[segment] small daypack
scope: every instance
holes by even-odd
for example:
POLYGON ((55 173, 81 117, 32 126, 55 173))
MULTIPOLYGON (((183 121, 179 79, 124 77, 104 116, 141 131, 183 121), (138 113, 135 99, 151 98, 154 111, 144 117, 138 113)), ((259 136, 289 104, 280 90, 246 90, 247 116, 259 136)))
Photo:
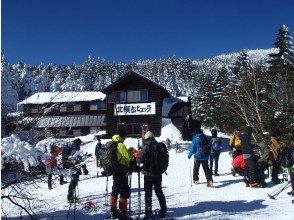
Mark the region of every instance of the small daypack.
POLYGON ((156 175, 160 175, 164 173, 167 169, 169 164, 169 154, 167 148, 165 144, 161 142, 159 142, 152 146, 151 152, 150 155, 150 167, 149 171, 153 174, 156 175))
POLYGON ((202 151, 205 156, 209 156, 211 152, 211 146, 210 148, 208 137, 207 139, 206 135, 203 134, 200 138, 200 145, 202 149, 202 151))
POLYGON ((109 177, 111 175, 117 170, 118 167, 117 154, 117 143, 113 141, 110 141, 106 143, 102 149, 101 147, 100 154, 100 162, 101 166, 109 177))
POLYGON ((216 152, 220 152, 221 150, 221 146, 222 148, 220 138, 218 137, 213 137, 211 140, 211 144, 212 142, 211 146, 213 151, 216 152))

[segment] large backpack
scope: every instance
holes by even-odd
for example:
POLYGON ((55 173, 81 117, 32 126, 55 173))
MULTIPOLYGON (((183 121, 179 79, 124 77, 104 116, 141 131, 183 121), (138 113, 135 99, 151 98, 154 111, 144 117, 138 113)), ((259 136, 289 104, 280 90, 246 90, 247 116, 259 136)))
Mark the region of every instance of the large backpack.
POLYGON ((221 146, 222 148, 221 143, 221 141, 219 137, 214 137, 211 139, 211 143, 212 151, 215 152, 220 152, 221 150, 221 146))
POLYGON ((101 150, 100 153, 100 163, 102 168, 103 168, 107 175, 108 176, 112 175, 117 169, 119 165, 118 166, 117 155, 117 143, 113 141, 108 141, 101 150))
POLYGON ((201 135, 199 143, 200 143, 200 148, 201 146, 202 151, 205 156, 209 156, 211 152, 211 148, 209 142, 209 141, 206 135, 202 134, 204 135, 201 135))
POLYGON ((66 169, 71 167, 72 166, 72 162, 68 159, 71 153, 72 149, 68 144, 66 144, 62 146, 62 151, 61 156, 62 154, 62 160, 63 168, 67 168, 66 169))
POLYGON ((164 173, 167 169, 169 164, 169 154, 167 148, 165 144, 161 142, 157 142, 159 143, 154 144, 150 150, 151 150, 150 155, 150 167, 149 172, 150 172, 154 175, 160 175, 164 173))

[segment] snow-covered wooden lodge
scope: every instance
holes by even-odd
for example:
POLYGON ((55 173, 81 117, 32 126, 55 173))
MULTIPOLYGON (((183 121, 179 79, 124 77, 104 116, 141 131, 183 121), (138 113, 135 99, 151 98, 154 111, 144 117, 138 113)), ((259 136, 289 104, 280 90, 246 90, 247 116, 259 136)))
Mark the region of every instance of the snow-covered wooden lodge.
POLYGON ((170 118, 175 126, 181 131, 183 122, 185 118, 190 112, 190 103, 187 98, 173 98, 165 88, 141 75, 134 72, 130 71, 101 91, 103 92, 47 92, 37 93, 19 103, 18 104, 18 109, 23 111, 23 121, 32 122, 32 127, 41 130, 45 130, 46 136, 65 137, 73 137, 92 133, 96 134, 102 130, 106 132, 106 137, 109 138, 117 132, 119 126, 126 126, 129 137, 136 137, 142 133, 142 128, 152 130, 155 136, 160 136, 162 125, 162 118, 170 118))
POLYGON ((106 110, 105 99, 106 96, 102 92, 93 91, 89 92, 46 92, 36 93, 18 104, 18 110, 23 112, 23 122, 31 123, 34 128, 41 130, 45 130, 46 136, 50 136, 65 137, 86 135, 90 133, 96 133, 101 130, 105 130, 105 114, 106 110))

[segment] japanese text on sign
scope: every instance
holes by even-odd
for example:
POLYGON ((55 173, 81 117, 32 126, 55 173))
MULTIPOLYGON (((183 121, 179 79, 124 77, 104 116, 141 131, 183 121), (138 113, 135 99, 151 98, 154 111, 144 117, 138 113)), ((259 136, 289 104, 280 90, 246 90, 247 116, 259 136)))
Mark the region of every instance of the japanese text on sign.
POLYGON ((124 104, 116 104, 116 108, 114 114, 117 115, 151 115, 156 114, 155 103, 156 102, 151 102, 153 103, 142 103, 124 104))

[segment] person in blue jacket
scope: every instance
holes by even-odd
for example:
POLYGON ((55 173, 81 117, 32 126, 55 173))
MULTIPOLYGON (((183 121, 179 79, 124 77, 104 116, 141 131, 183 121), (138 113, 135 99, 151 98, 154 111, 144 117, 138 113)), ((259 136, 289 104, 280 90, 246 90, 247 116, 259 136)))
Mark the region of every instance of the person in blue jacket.
POLYGON ((188 155, 188 159, 190 159, 194 154, 194 158, 193 179, 193 183, 198 185, 199 181, 199 171, 200 165, 202 165, 205 175, 207 182, 207 187, 211 187, 213 186, 213 182, 212 175, 209 168, 208 163, 209 155, 205 154, 203 148, 203 140, 208 140, 207 138, 201 129, 201 122, 198 120, 194 120, 193 123, 193 137, 192 142, 190 146, 190 150, 188 155))

